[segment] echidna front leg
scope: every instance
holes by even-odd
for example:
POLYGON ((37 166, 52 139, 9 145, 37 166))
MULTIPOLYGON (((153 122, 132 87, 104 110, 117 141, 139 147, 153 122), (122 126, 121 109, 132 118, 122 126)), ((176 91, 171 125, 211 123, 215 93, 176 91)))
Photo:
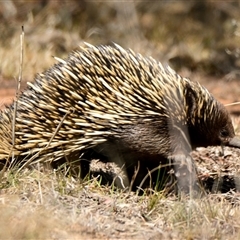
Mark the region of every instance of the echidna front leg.
POLYGON ((200 192, 200 188, 196 172, 196 169, 194 165, 193 160, 190 155, 188 155, 178 152, 180 153, 176 153, 171 157, 173 162, 174 167, 174 171, 177 182, 177 193, 181 195, 182 193, 186 194, 190 194, 190 196, 197 196, 200 192))
POLYGON ((184 124, 180 121, 181 122, 177 122, 173 117, 169 119, 168 125, 170 144, 170 161, 172 161, 174 168, 174 172, 177 182, 177 191, 180 196, 183 193, 192 196, 197 196, 201 191, 198 180, 197 175, 196 168, 193 160, 190 154, 192 150, 191 142, 189 135, 188 126, 184 124))

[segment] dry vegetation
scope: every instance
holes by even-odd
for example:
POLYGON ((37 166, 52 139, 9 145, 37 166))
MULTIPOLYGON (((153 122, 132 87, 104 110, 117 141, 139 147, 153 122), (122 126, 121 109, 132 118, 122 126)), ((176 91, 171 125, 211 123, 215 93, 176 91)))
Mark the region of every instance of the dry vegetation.
POLYGON ((76 179, 48 171, 42 172, 33 168, 17 174, 13 171, 6 173, 1 182, 1 189, 0 208, 1 214, 0 239, 120 239, 234 239, 239 239, 240 235, 239 228, 240 224, 239 205, 239 196, 235 194, 215 195, 210 195, 198 200, 183 199, 179 201, 173 196, 166 197, 161 193, 153 192, 146 196, 137 196, 133 193, 125 193, 118 191, 114 191, 109 187, 100 186, 98 181, 93 180, 80 183, 76 179))
MULTIPOLYGON (((151 1, 151 3, 145 1, 124 3, 112 1, 101 2, 83 1, 37 1, 0 1, 0 60, 0 94, 6 94, 8 86, 13 86, 11 79, 17 79, 19 66, 21 25, 25 27, 23 78, 23 88, 26 81, 31 81, 36 73, 50 67, 54 62, 53 56, 64 57, 69 52, 85 41, 95 44, 104 44, 115 42, 125 47, 159 59, 164 62, 168 61, 179 71, 205 84, 225 102, 239 101, 239 71, 240 21, 239 17, 240 3, 221 1, 151 1), (222 80, 216 82, 217 77, 222 80)), ((180 200, 171 195, 167 196, 162 192, 151 191, 139 196, 134 193, 125 193, 108 186, 102 186, 99 178, 81 181, 63 173, 36 166, 36 168, 19 170, 15 169, 1 173, 0 190, 0 239, 240 239, 240 195, 234 192, 210 194, 200 199, 195 200, 184 198, 180 200)), ((214 165, 219 172, 224 165, 225 157, 217 158, 215 151, 195 152, 195 158, 209 160, 207 167, 209 172, 214 165), (219 158, 222 165, 218 164, 219 158)), ((233 163, 240 158, 235 152, 231 154, 231 168, 237 170, 233 163)), ((234 120, 234 125, 239 133, 239 120, 234 120)), ((231 110, 236 116, 239 112, 239 107, 231 110)))

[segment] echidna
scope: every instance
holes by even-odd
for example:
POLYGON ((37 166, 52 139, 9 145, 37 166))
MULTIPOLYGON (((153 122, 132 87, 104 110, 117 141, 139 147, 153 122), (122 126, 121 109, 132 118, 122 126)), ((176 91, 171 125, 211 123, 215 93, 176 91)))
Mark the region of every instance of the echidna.
MULTIPOLYGON (((218 102, 202 85, 180 76, 168 66, 164 68, 162 64, 150 57, 147 58, 130 50, 126 50, 117 45, 111 46, 94 46, 87 44, 78 50, 72 52, 66 60, 58 59, 59 63, 43 73, 38 75, 33 83, 28 83, 28 88, 19 96, 15 128, 15 144, 12 151, 17 160, 29 159, 37 153, 37 161, 56 161, 62 159, 75 160, 87 151, 92 150, 106 157, 110 161, 124 166, 127 172, 131 172, 140 163, 141 168, 150 169, 165 162, 173 162, 179 190, 187 192, 191 189, 198 189, 195 170, 190 153, 193 148, 200 146, 230 144, 234 143, 234 131, 229 115, 223 105, 218 102)), ((8 159, 12 146, 13 105, 0 112, 0 159, 8 159)))

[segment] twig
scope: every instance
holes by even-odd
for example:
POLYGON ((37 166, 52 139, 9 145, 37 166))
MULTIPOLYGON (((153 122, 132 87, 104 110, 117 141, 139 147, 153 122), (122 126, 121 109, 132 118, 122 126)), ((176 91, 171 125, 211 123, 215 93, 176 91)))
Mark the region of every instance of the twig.
MULTIPOLYGON (((67 116, 69 114, 72 112, 72 109, 69 109, 62 118, 55 130, 47 145, 38 152, 35 154, 21 166, 18 170, 19 171, 20 171, 25 167, 33 163, 33 160, 39 156, 40 154, 46 150, 47 150, 54 138, 57 134, 59 130, 67 116)), ((40 161, 36 161, 37 164, 40 161)))
POLYGON ((134 170, 134 173, 130 183, 129 192, 129 194, 132 190, 133 184, 139 171, 140 167, 140 162, 138 161, 137 169, 134 170))
POLYGON ((17 106, 18 102, 19 95, 21 84, 22 77, 23 61, 24 49, 23 45, 24 41, 24 26, 22 26, 22 31, 20 37, 20 44, 21 48, 20 55, 20 63, 19 70, 18 83, 16 87, 16 99, 14 103, 13 117, 12 122, 12 145, 9 154, 8 159, 7 157, 6 162, 2 170, 1 169, 0 180, 2 177, 4 172, 5 172, 9 162, 10 158, 11 155, 12 157, 11 165, 12 164, 14 160, 14 156, 15 138, 15 130, 17 106))
POLYGON ((19 73, 17 86, 16 91, 16 100, 14 102, 13 121, 12 119, 12 163, 14 160, 14 150, 13 150, 15 146, 15 130, 16 120, 17 110, 19 94, 20 90, 22 77, 23 59, 23 53, 24 47, 23 49, 24 35, 24 26, 22 26, 22 32, 20 36, 20 44, 21 48, 20 57, 20 62, 19 73))
POLYGON ((223 106, 228 106, 239 105, 240 103, 240 102, 235 102, 233 103, 226 104, 223 106))

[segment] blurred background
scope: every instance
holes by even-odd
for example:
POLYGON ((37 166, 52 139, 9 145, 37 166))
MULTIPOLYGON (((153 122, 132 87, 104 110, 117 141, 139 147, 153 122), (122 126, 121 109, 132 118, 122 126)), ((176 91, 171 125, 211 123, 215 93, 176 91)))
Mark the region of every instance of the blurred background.
POLYGON ((3 97, 12 79, 17 79, 20 63, 20 42, 21 26, 24 26, 25 35, 24 42, 23 87, 25 82, 33 80, 35 74, 48 68, 55 63, 53 56, 65 58, 69 52, 86 42, 93 44, 110 44, 114 42, 126 48, 130 48, 144 55, 153 57, 164 63, 168 64, 182 75, 203 83, 224 102, 230 102, 239 101, 240 57, 240 1, 226 1, 196 0, 188 1, 184 0, 172 1, 167 0, 137 1, 90 1, 78 0, 58 1, 54 0, 16 1, 0 1, 0 88, 5 90, 0 93, 3 97))

